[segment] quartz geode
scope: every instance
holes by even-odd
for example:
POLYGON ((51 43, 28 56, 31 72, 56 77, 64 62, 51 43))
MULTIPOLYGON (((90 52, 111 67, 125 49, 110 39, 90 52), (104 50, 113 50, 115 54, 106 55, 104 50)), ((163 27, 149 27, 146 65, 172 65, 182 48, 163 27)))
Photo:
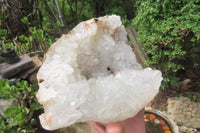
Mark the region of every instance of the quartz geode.
POLYGON ((157 70, 153 70, 149 68, 144 69, 138 64, 130 46, 128 45, 127 34, 123 25, 121 24, 120 17, 115 15, 96 18, 80 23, 66 35, 64 35, 57 41, 53 44, 47 53, 45 60, 37 75, 39 83, 39 90, 37 94, 37 98, 44 108, 44 113, 40 117, 41 124, 45 129, 52 130, 68 126, 76 122, 79 122, 91 120, 106 124, 114 122, 121 121, 134 116, 149 102, 152 100, 157 93, 162 79, 161 72, 157 70))

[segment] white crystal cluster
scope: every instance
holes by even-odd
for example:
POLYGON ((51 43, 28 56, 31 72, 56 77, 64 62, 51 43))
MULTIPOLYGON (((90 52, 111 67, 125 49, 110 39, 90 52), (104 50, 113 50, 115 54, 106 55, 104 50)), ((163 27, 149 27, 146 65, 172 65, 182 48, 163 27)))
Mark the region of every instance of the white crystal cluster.
POLYGON ((91 120, 106 124, 114 122, 121 121, 134 116, 149 102, 152 100, 157 93, 162 79, 161 72, 157 70, 153 70, 149 68, 144 69, 138 64, 130 46, 128 45, 127 34, 123 25, 121 24, 120 17, 115 15, 112 15, 93 19, 80 23, 71 31, 67 35, 63 35, 58 41, 53 44, 47 53, 45 61, 39 71, 37 76, 39 83, 39 90, 37 94, 37 98, 44 108, 44 113, 40 117, 41 124, 45 129, 52 130, 68 126, 74 123, 91 120))

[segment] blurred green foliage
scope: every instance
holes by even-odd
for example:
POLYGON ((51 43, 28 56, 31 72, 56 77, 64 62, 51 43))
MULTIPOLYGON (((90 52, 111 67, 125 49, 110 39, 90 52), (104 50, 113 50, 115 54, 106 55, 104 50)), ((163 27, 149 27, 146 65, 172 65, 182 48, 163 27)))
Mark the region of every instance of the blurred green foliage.
MULTIPOLYGON (((7 48, 15 48, 17 55, 28 54, 32 55, 37 54, 41 54, 41 56, 46 52, 53 42, 63 34, 68 32, 76 25, 80 22, 95 17, 114 14, 120 15, 124 25, 128 25, 132 24, 136 27, 139 34, 139 41, 144 44, 144 48, 150 59, 146 61, 146 65, 162 71, 164 79, 162 83, 162 88, 179 85, 179 79, 177 75, 178 72, 185 69, 184 64, 179 63, 187 58, 192 59, 196 58, 200 51, 198 51, 200 44, 200 0, 127 0, 40 0, 29 0, 25 1, 17 0, 10 1, 2 0, 4 2, 0 2, 0 53, 7 48), (19 8, 15 7, 18 2, 23 7, 19 8), (191 51, 197 49, 195 53, 191 51)), ((0 131, 3 133, 16 133, 36 132, 34 126, 37 122, 33 115, 37 111, 41 109, 41 107, 36 98, 37 85, 31 85, 24 81, 19 82, 13 86, 8 80, 0 80, 0 98, 7 99, 16 99, 18 106, 11 108, 9 108, 4 112, 8 119, 4 120, 0 117, 0 131)), ((188 97, 194 101, 196 101, 196 95, 188 95, 188 97)), ((199 62, 194 62, 194 67, 199 66, 199 62)))
POLYGON ((123 24, 128 25, 131 21, 135 14, 133 5, 135 4, 135 0, 80 0, 48 0, 38 1, 40 0, 30 1, 31 0, 25 1, 16 0, 14 1, 7 1, 7 4, 4 4, 4 2, 0 3, 2 12, 0 12, 0 48, 5 50, 7 48, 15 48, 17 55, 27 54, 27 53, 32 55, 40 53, 45 53, 52 43, 53 42, 64 33, 68 32, 76 25, 80 22, 91 18, 96 17, 112 14, 116 14, 121 16, 123 24), (22 8, 16 8, 16 4, 22 5, 22 8))
POLYGON ((183 0, 179 1, 171 0, 141 0, 137 2, 136 6, 137 8, 137 16, 133 19, 132 24, 134 24, 137 29, 139 33, 139 41, 144 44, 145 50, 150 58, 147 60, 146 65, 151 66, 157 69, 160 69, 163 73, 164 79, 162 84, 162 88, 166 87, 170 85, 175 86, 179 86, 179 79, 177 76, 177 72, 184 69, 184 65, 179 62, 187 58, 192 58, 199 53, 192 53, 191 50, 200 45, 200 11, 200 0, 183 0))
MULTIPOLYGON (((135 2, 135 0, 112 0, 114 1, 106 0, 41 0, 43 1, 35 0, 34 1, 30 0, 25 1, 17 0, 9 1, 3 0, 0 4, 0 52, 6 51, 6 49, 10 49, 15 48, 16 53, 19 55, 27 54, 32 55, 37 54, 41 54, 41 56, 46 52, 53 42, 57 40, 61 35, 68 32, 76 25, 80 22, 94 17, 98 17, 106 15, 114 14, 121 15, 123 24, 130 24, 131 20, 135 14, 134 15, 133 5, 135 2), (17 5, 22 6, 19 9, 17 5)), ((7 119, 2 119, 0 116, 0 133, 29 133, 36 132, 35 124, 37 123, 35 117, 39 115, 34 113, 42 108, 41 107, 36 98, 37 85, 32 85, 25 81, 18 82, 17 84, 12 85, 9 81, 5 80, 0 80, 0 98, 9 100, 13 99, 17 101, 17 105, 18 106, 6 109, 4 113, 7 117, 7 119)))
POLYGON ((16 101, 16 107, 7 108, 4 112, 4 113, 7 117, 6 120, 3 120, 0 116, 0 131, 3 133, 33 133, 37 130, 34 127, 37 122, 35 118, 33 118, 34 113, 39 110, 43 108, 41 106, 38 102, 36 98, 36 92, 38 89, 37 85, 36 84, 32 85, 29 85, 27 81, 16 82, 18 83, 13 85, 12 85, 10 81, 2 79, 1 81, 0 79, 0 98, 3 99, 12 100, 16 101))

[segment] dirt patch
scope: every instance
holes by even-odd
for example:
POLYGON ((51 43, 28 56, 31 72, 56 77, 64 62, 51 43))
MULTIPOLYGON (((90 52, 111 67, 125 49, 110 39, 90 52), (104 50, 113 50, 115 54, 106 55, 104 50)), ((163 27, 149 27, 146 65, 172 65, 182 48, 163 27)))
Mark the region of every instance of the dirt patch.
POLYGON ((151 103, 152 108, 159 110, 163 112, 166 112, 167 110, 167 99, 174 96, 173 92, 170 91, 166 89, 164 90, 160 89, 158 94, 156 95, 154 99, 151 103))

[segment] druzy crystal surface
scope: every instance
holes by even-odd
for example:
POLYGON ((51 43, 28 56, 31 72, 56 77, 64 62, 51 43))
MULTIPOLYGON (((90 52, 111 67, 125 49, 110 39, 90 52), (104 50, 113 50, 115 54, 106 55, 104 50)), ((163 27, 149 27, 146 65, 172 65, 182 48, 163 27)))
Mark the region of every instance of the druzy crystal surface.
POLYGON ((67 34, 62 36, 60 39, 53 44, 47 53, 43 64, 39 71, 37 76, 39 83, 39 90, 37 94, 38 101, 44 106, 44 113, 40 115, 40 120, 42 125, 45 129, 52 130, 68 126, 77 122, 81 122, 91 120, 99 122, 104 124, 121 121, 134 116, 148 103, 152 100, 157 93, 162 79, 161 72, 157 70, 153 70, 149 68, 144 69, 137 63, 136 58, 130 46, 128 45, 127 34, 124 27, 121 23, 120 17, 115 15, 101 17, 82 22, 79 24, 67 34))

